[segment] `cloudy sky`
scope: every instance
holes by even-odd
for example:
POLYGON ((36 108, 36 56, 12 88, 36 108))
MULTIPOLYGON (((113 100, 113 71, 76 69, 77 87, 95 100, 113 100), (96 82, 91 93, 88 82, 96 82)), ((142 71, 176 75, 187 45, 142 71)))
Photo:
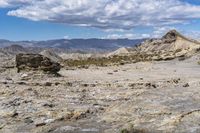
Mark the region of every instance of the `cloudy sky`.
POLYGON ((159 37, 169 30, 172 29, 176 29, 181 32, 194 38, 200 38, 200 0, 0 0, 0 39, 19 40, 43 40, 61 38, 136 38, 159 37))

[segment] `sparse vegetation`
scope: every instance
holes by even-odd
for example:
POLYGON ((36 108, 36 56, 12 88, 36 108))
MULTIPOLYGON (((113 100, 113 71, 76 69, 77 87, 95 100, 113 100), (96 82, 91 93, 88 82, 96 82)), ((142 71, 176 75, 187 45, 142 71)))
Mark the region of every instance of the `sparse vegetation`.
POLYGON ((149 61, 151 60, 150 55, 142 54, 134 54, 136 55, 124 56, 116 56, 105 58, 106 57, 100 58, 91 58, 80 60, 66 60, 64 64, 68 67, 82 67, 82 68, 84 67, 93 65, 98 66, 105 67, 103 66, 116 65, 122 65, 130 63, 133 63, 141 61, 149 61))
POLYGON ((104 67, 112 65, 122 65, 132 63, 147 61, 152 61, 171 60, 177 57, 175 55, 166 57, 167 58, 162 58, 160 54, 161 53, 148 53, 150 54, 142 53, 136 53, 131 55, 127 55, 121 56, 117 55, 110 57, 94 58, 90 58, 77 60, 69 59, 64 61, 64 65, 67 67, 70 67, 87 68, 92 65, 97 66, 104 67))

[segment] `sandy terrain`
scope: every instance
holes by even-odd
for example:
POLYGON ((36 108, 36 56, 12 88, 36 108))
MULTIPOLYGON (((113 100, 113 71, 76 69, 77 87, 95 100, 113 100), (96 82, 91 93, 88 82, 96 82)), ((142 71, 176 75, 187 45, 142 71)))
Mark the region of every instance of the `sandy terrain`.
POLYGON ((134 64, 128 64, 120 66, 100 67, 91 67, 87 69, 66 70, 63 68, 60 72, 61 76, 57 77, 34 72, 26 73, 17 73, 15 68, 1 70, 0 77, 0 133, 44 133, 46 132, 53 133, 113 133, 122 132, 122 129, 132 130, 135 129, 149 133, 162 132, 186 132, 200 132, 200 90, 200 67, 197 62, 200 57, 196 56, 184 61, 172 60, 173 61, 150 62, 142 62, 134 64))

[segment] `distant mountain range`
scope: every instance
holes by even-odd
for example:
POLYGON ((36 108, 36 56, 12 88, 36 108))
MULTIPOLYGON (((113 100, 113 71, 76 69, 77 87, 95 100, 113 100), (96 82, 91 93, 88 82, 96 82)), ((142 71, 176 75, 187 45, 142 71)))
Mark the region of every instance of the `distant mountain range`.
POLYGON ((39 41, 14 41, 4 40, 0 40, 0 48, 9 47, 7 46, 16 45, 14 46, 18 45, 22 46, 26 48, 28 47, 47 48, 61 49, 66 51, 75 52, 73 51, 92 52, 99 52, 112 51, 117 49, 121 47, 133 47, 138 44, 139 44, 145 40, 147 39, 97 39, 93 38, 95 39, 59 39, 55 40, 39 41))

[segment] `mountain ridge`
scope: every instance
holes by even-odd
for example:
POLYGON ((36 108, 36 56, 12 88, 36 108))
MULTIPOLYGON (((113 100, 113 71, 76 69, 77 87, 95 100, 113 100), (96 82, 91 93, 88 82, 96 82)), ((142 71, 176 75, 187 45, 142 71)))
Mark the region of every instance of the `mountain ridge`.
POLYGON ((30 47, 49 48, 56 48, 70 51, 75 52, 73 51, 95 52, 99 52, 112 51, 117 49, 121 47, 133 47, 138 44, 142 42, 147 39, 100 39, 92 38, 90 39, 58 39, 54 40, 38 41, 18 41, 0 40, 0 48, 5 47, 13 45, 20 45, 24 47, 30 47))

